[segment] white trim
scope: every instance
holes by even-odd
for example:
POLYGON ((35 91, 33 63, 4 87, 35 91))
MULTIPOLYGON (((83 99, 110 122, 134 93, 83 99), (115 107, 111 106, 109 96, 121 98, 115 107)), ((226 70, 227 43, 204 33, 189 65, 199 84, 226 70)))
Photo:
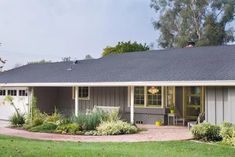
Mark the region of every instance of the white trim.
POLYGON ((0 83, 0 87, 64 87, 83 86, 152 86, 156 85, 161 86, 235 86, 235 80, 216 80, 212 81, 151 81, 131 82, 85 82, 81 83, 77 82, 70 82, 50 83, 7 83, 0 83))
POLYGON ((131 102, 130 107, 130 121, 133 125, 134 123, 134 86, 131 86, 131 95, 130 104, 131 102))
POLYGON ((76 85, 75 90, 75 116, 78 116, 78 87, 76 85))
MULTIPOLYGON (((79 97, 79 89, 82 86, 78 87, 78 100, 90 100, 90 87, 89 86, 85 86, 86 87, 88 88, 88 97, 79 97)), ((84 86, 83 86, 84 87, 84 86)))

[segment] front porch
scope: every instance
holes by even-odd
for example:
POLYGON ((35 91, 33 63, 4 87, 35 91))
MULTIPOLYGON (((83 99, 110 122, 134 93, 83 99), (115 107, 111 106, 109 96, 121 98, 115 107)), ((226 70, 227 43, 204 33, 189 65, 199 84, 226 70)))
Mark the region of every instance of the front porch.
POLYGON ((75 115, 79 112, 87 112, 87 110, 92 110, 96 106, 115 106, 120 108, 120 114, 121 118, 135 124, 155 124, 156 121, 161 121, 165 124, 168 124, 167 116, 171 107, 174 107, 175 114, 178 118, 182 118, 186 121, 196 120, 198 115, 205 110, 204 103, 204 87, 186 87, 178 86, 180 87, 168 86, 130 86, 128 87, 36 87, 32 88, 33 95, 37 98, 38 102, 37 106, 42 112, 51 113, 53 112, 55 108, 60 112, 68 116, 75 115))

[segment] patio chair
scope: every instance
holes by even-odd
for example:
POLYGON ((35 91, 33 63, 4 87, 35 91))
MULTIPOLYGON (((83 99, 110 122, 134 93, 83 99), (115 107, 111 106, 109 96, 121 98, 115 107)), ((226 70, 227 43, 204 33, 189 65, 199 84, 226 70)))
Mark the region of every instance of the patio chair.
POLYGON ((188 128, 190 131, 190 128, 197 124, 199 124, 203 122, 205 118, 205 113, 203 112, 201 112, 197 118, 197 120, 195 121, 189 121, 188 124, 188 128))
POLYGON ((175 109, 176 114, 175 123, 177 126, 180 121, 184 127, 185 123, 185 118, 183 118, 183 117, 177 109, 175 109))

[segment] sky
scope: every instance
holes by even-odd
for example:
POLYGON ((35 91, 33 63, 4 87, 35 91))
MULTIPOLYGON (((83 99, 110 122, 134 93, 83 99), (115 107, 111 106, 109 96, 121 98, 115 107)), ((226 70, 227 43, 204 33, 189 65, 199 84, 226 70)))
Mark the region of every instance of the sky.
POLYGON ((7 64, 5 65, 5 69, 13 68, 17 64, 25 64, 31 61, 36 61, 44 59, 54 61, 60 61, 62 57, 70 57, 73 59, 84 59, 85 55, 90 54, 92 57, 97 58, 101 57, 102 49, 109 45, 112 46, 121 41, 135 41, 148 44, 155 43, 159 33, 154 30, 153 27, 152 22, 156 15, 150 7, 150 0, 0 0, 0 43, 2 43, 0 47, 0 57, 7 60, 7 64))

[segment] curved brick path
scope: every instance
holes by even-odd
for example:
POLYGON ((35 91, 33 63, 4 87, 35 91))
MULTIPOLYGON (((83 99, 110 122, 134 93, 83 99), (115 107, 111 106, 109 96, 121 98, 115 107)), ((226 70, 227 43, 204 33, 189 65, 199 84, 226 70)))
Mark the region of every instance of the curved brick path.
POLYGON ((95 136, 73 135, 63 135, 59 134, 43 133, 36 133, 30 132, 23 130, 14 129, 5 127, 5 126, 0 125, 0 134, 14 136, 26 138, 31 139, 46 140, 61 141, 92 142, 131 142, 152 141, 161 141, 182 140, 187 140, 192 138, 191 134, 190 133, 187 128, 183 127, 175 126, 166 126, 156 127, 152 125, 144 125, 144 127, 148 129, 147 131, 144 131, 137 134, 128 135, 108 136, 95 136))

